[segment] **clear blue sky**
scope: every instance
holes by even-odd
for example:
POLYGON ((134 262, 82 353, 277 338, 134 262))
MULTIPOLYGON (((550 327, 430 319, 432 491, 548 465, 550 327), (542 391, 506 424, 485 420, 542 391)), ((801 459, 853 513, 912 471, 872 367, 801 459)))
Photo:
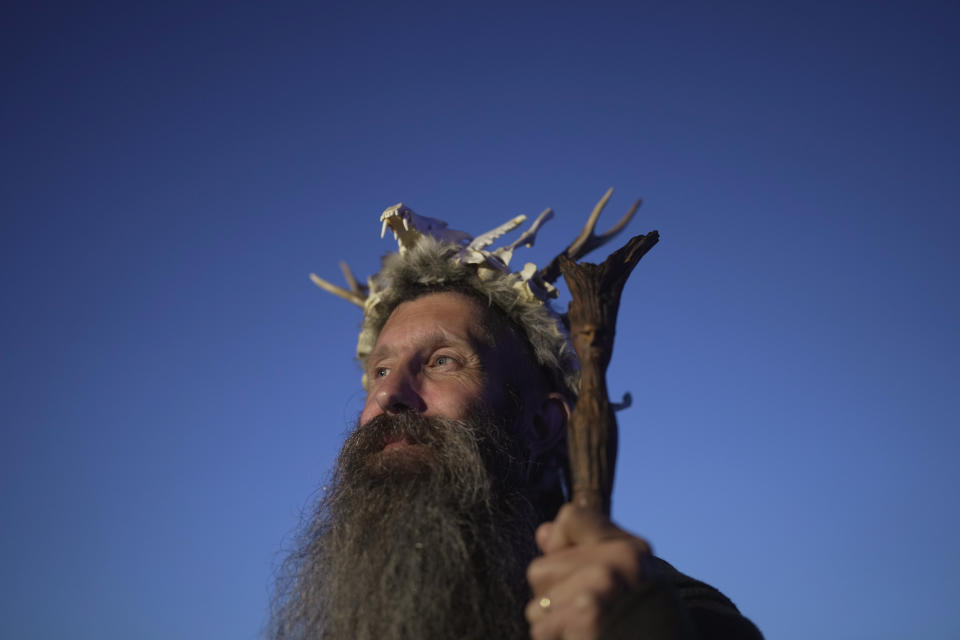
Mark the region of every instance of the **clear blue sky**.
POLYGON ((679 568, 724 589, 772 640, 960 638, 960 547, 956 544, 960 395, 958 322, 960 138, 959 7, 952 2, 637 2, 596 4, 406 3, 18 3, 3 12, 0 227, 0 483, 1 637, 86 639, 257 638, 265 619, 273 569, 363 400, 353 350, 360 311, 311 285, 309 271, 337 280, 340 258, 366 276, 393 241, 378 239, 380 210, 399 201, 468 232, 482 232, 519 213, 557 210, 527 258, 542 264, 570 240, 606 187, 617 187, 607 219, 613 221, 637 195, 646 199, 631 232, 661 231, 661 243, 642 261, 626 291, 610 382, 613 393, 632 391, 636 406, 621 415, 622 443, 613 515, 679 568))

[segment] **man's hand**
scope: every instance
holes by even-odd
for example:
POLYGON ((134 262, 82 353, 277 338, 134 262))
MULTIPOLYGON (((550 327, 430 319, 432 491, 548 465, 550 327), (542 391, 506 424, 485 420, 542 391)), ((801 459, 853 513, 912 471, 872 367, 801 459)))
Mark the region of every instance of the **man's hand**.
POLYGON ((620 597, 638 588, 643 580, 649 577, 652 555, 648 542, 619 528, 603 515, 568 503, 561 508, 555 520, 541 525, 536 532, 536 541, 544 555, 533 560, 526 573, 534 596, 525 609, 532 640, 595 640, 602 629, 606 614, 612 610, 620 597))

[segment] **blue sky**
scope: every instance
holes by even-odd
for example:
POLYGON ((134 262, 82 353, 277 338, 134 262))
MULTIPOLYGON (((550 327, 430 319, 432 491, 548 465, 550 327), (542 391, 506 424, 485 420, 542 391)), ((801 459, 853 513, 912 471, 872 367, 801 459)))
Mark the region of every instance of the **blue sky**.
POLYGON ((399 201, 474 234, 549 206, 558 213, 523 259, 543 264, 572 239, 603 190, 615 185, 608 224, 641 195, 646 201, 629 231, 659 230, 662 240, 640 264, 626 289, 609 385, 614 396, 631 390, 635 406, 620 415, 622 437, 613 515, 680 569, 720 587, 772 638, 931 639, 960 636, 958 524, 958 273, 956 187, 960 165, 957 6, 948 2, 483 4, 166 3, 25 3, 6 10, 2 48, 0 232, 0 382, 3 596, 0 600, 0 636, 13 638, 256 638, 264 624, 273 571, 363 400, 353 354, 360 311, 312 286, 308 272, 339 280, 338 260, 367 276, 393 241, 378 239, 380 210, 399 201))

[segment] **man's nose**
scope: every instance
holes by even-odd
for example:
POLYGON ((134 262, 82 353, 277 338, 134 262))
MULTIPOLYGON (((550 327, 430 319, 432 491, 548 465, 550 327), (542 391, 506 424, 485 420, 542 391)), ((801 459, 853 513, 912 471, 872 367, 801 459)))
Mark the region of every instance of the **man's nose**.
POLYGON ((382 411, 386 413, 399 413, 407 411, 424 412, 427 408, 418 390, 413 373, 399 369, 394 370, 380 382, 379 387, 375 393, 375 400, 382 411))

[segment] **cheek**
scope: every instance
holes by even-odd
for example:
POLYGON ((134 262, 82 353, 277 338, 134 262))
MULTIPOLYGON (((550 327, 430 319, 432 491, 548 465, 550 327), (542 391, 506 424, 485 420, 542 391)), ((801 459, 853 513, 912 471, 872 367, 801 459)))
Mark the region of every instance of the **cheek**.
POLYGON ((479 385, 461 382, 459 383, 440 385, 425 391, 424 398, 428 413, 434 414, 456 419, 467 417, 467 413, 479 403, 484 403, 488 400, 479 385))

